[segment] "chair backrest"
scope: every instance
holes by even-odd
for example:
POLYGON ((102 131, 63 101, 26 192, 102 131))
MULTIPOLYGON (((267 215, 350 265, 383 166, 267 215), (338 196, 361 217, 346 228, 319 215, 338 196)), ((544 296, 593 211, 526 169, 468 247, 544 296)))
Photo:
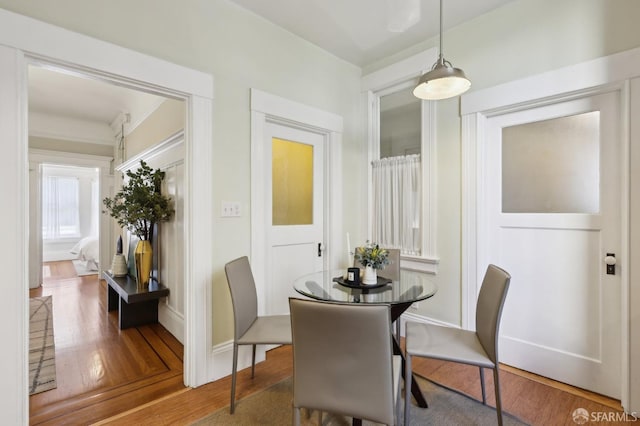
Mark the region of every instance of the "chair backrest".
POLYGON ((290 298, 294 369, 294 388, 293 407, 316 409, 387 424, 394 424, 394 402, 390 306, 386 305, 359 305, 312 301, 290 298))
MULTIPOLYGON (((379 275, 392 280, 396 281, 400 279, 400 249, 387 249, 389 253, 390 264, 386 265, 385 268, 379 271, 379 275)), ((362 268, 362 265, 356 260, 354 255, 353 266, 362 268)))
POLYGON ((503 308, 511 278, 510 274, 495 265, 489 265, 485 274, 480 291, 476 307, 476 332, 483 347, 492 361, 497 364, 498 348, 498 338, 500 322, 503 308))
POLYGON ((235 339, 237 339, 245 333, 257 317, 257 296, 254 279, 247 256, 243 256, 230 262, 225 265, 225 271, 230 291, 233 306, 235 331, 235 339))

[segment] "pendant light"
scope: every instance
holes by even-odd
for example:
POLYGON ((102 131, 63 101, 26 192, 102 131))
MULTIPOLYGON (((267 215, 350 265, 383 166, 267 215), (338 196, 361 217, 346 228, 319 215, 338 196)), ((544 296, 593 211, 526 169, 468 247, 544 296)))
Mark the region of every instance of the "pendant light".
POLYGON ((461 69, 453 67, 450 62, 444 59, 442 45, 442 31, 442 18, 443 14, 442 9, 442 0, 440 0, 440 23, 439 54, 438 59, 430 71, 422 75, 417 86, 413 91, 414 96, 421 99, 428 100, 438 100, 450 98, 461 94, 468 90, 471 84, 461 69))

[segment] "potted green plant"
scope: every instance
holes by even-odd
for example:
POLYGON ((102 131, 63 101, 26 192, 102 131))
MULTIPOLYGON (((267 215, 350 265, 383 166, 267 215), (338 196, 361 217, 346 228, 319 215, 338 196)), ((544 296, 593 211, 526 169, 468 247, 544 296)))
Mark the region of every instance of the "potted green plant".
POLYGON ((161 194, 161 184, 166 172, 149 167, 142 159, 139 167, 134 171, 130 170, 125 173, 127 178, 120 191, 112 198, 104 198, 103 203, 108 214, 116 220, 120 226, 126 228, 140 239, 135 249, 136 272, 138 285, 144 287, 148 286, 152 263, 152 251, 151 240, 154 224, 170 220, 174 212, 171 198, 161 194))
POLYGON ((363 284, 377 284, 377 270, 382 269, 390 263, 388 249, 380 248, 378 244, 367 241, 365 245, 361 247, 357 247, 354 256, 358 262, 365 267, 364 275, 362 280, 363 284))

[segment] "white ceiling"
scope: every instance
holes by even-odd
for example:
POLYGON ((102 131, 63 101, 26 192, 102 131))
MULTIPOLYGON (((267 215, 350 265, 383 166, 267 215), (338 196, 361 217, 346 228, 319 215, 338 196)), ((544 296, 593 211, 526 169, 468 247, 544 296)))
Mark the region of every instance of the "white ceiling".
MULTIPOLYGON (((349 62, 362 67, 437 35, 439 30, 439 0, 229 0, 248 10, 349 62)), ((30 134, 88 142, 112 144, 117 130, 114 125, 122 113, 131 113, 132 122, 125 134, 149 113, 159 106, 164 98, 114 85, 104 82, 31 65, 29 69, 29 96, 30 134), (53 127, 58 129, 54 131, 46 130, 53 127)), ((444 28, 449 28, 492 10, 513 0, 444 0, 444 28)))
POLYGON ((131 121, 125 128, 125 134, 134 129, 138 122, 144 119, 163 102, 164 98, 143 92, 122 87, 103 81, 36 66, 30 66, 28 94, 29 110, 29 135, 102 144, 114 144, 120 129, 121 116, 126 113, 130 115, 131 121))
MULTIPOLYGON (((229 0, 248 10, 351 63, 362 67, 437 35, 439 31, 439 0, 242 0, 229 0), (394 23, 412 25, 402 32, 391 32, 388 27, 394 23)), ((486 13, 513 0, 443 0, 443 25, 445 30, 486 13)))

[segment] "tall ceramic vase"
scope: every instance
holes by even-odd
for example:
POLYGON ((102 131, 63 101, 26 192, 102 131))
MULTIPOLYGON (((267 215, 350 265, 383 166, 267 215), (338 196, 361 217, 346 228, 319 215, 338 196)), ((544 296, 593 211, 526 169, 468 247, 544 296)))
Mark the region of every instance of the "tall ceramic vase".
POLYGON ((362 283, 368 285, 372 285, 377 284, 377 270, 370 266, 366 266, 365 269, 362 281, 362 283))
POLYGON ((139 240, 136 246, 134 254, 137 284, 138 288, 148 288, 152 265, 153 257, 152 247, 150 241, 146 240, 139 240))

